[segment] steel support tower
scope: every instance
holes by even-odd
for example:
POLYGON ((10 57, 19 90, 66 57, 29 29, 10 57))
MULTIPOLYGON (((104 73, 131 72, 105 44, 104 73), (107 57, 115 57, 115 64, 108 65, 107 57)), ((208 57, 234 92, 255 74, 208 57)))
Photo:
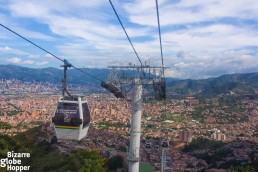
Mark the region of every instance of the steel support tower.
POLYGON ((129 160, 129 172, 137 172, 139 171, 140 151, 140 146, 141 126, 142 106, 142 86, 140 80, 141 79, 134 79, 133 84, 133 93, 131 102, 132 108, 131 120, 130 135, 130 144, 128 162, 129 160))
POLYGON ((133 90, 131 100, 131 115, 130 138, 130 143, 128 159, 129 165, 129 172, 139 172, 140 152, 140 147, 141 127, 142 105, 142 100, 143 86, 150 85, 154 87, 154 93, 151 95, 154 95, 156 99, 165 99, 165 81, 163 73, 164 67, 152 67, 148 65, 142 66, 128 65, 130 66, 108 66, 113 69, 113 70, 106 81, 101 84, 104 88, 108 90, 112 93, 118 98, 125 98, 124 95, 126 96, 128 92, 124 91, 126 90, 122 85, 132 85, 133 90))

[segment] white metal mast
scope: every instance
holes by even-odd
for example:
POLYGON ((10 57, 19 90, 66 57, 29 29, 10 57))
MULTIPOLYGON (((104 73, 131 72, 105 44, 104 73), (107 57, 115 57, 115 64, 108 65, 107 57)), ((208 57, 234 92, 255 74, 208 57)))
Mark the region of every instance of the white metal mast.
POLYGON ((156 73, 156 71, 160 71, 164 70, 163 67, 139 66, 135 66, 128 65, 130 66, 108 66, 114 70, 123 69, 127 70, 129 76, 124 76, 120 78, 117 78, 113 71, 108 80, 102 83, 102 86, 114 94, 118 98, 125 98, 126 94, 121 87, 122 85, 127 84, 133 84, 133 94, 131 100, 131 104, 132 112, 131 116, 130 139, 130 143, 128 160, 129 164, 129 172, 139 172, 140 152, 140 147, 141 127, 142 105, 142 85, 150 85, 154 86, 154 94, 157 99, 165 99, 164 93, 162 91, 160 84, 162 83, 162 79, 161 72, 156 73), (144 70, 149 71, 148 78, 142 77, 141 78, 140 74, 144 70))
POLYGON ((130 136, 130 144, 128 162, 129 160, 129 172, 138 172, 139 170, 140 152, 140 143, 141 129, 141 125, 142 105, 142 86, 140 80, 141 79, 134 79, 133 86, 133 95, 131 103, 132 107, 131 121, 130 136))

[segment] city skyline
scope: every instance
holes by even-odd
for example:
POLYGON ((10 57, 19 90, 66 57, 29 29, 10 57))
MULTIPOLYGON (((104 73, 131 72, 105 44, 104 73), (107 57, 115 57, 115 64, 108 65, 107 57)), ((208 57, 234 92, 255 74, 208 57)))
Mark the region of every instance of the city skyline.
MULTIPOLYGON (((196 1, 176 0, 159 0, 159 7, 165 66, 169 67, 168 75, 173 77, 188 78, 206 78, 225 74, 234 73, 257 72, 256 65, 258 55, 257 50, 258 45, 257 36, 258 3, 251 0, 246 1, 218 0, 207 1, 201 0, 196 1)), ((99 0, 86 2, 80 1, 53 1, 9 1, 0 1, 0 15, 1 23, 43 47, 61 58, 67 59, 77 67, 100 68, 115 64, 139 63, 108 1, 99 0)), ((151 59, 153 65, 161 65, 155 1, 139 0, 112 0, 114 5, 142 61, 151 59)), ((14 64, 29 67, 43 68, 51 66, 56 68, 61 64, 55 59, 1 27, 0 46, 0 64, 14 64)))

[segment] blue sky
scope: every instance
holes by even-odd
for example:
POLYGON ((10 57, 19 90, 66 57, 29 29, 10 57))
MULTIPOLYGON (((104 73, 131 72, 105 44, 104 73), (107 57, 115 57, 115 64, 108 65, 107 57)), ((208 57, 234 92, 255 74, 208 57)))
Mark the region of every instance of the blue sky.
MULTIPOLYGON (((224 74, 254 72, 258 72, 258 0, 159 0, 159 7, 164 57, 164 63, 169 69, 166 73, 170 76, 184 78, 205 78, 217 76, 224 74)), ((138 60, 131 47, 110 5, 108 0, 53 0, 0 0, 0 22, 41 46, 59 57, 68 60, 77 67, 104 68, 110 65, 125 65, 130 62, 138 64, 138 60)), ((142 61, 150 60, 153 65, 161 65, 157 22, 155 4, 155 0, 112 0, 115 7, 142 61)), ((58 67, 62 64, 44 52, 21 39, 3 28, 0 28, 0 64, 14 64, 33 68, 58 67)))

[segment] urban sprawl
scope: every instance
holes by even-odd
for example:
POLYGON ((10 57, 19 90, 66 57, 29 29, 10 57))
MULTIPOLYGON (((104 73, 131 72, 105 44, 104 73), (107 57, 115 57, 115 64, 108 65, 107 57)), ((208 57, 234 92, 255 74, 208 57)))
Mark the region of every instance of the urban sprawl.
MULTIPOLYGON (((200 171, 209 167, 209 164, 204 160, 196 158, 197 152, 186 153, 180 150, 197 138, 204 138, 224 142, 229 144, 219 149, 232 149, 232 153, 224 157, 223 161, 216 162, 217 168, 228 161, 237 160, 241 161, 250 159, 250 152, 256 152, 254 157, 258 159, 257 147, 258 139, 258 100, 246 97, 238 103, 231 106, 225 102, 221 101, 223 94, 221 97, 217 97, 201 100, 194 97, 189 97, 182 99, 168 99, 164 101, 148 100, 143 103, 141 146, 140 152, 141 158, 141 162, 150 164, 156 170, 160 170, 160 162, 162 151, 161 144, 162 140, 168 140, 170 146, 166 152, 166 169, 175 171, 200 171), (239 139, 242 142, 234 142, 239 139)), ((47 133, 48 138, 38 138, 50 141, 54 135, 53 129, 50 123, 61 91, 60 86, 49 83, 25 82, 14 80, 0 80, 0 120, 2 124, 0 127, 0 132, 12 135, 22 132, 34 127, 45 124, 42 130, 47 133)), ((95 149, 99 150, 108 157, 119 154, 127 158, 127 153, 129 144, 131 108, 130 101, 116 99, 112 94, 89 94, 87 98, 91 114, 91 120, 90 129, 87 137, 79 142, 71 141, 59 142, 55 145, 60 151, 60 155, 65 155, 76 149, 95 149)), ((74 86, 72 91, 77 92, 91 90, 91 87, 74 86)), ((214 152, 207 150, 203 150, 210 154, 214 152)))

